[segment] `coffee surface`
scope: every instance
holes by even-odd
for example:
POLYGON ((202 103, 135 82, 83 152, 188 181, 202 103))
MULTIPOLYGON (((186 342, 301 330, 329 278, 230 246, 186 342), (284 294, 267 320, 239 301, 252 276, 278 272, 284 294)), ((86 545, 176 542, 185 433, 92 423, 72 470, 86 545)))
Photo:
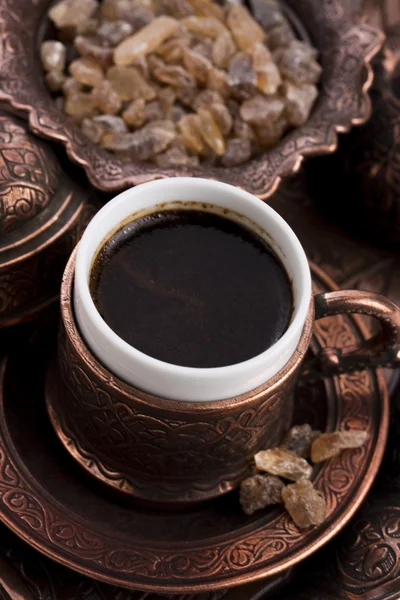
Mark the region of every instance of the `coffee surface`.
POLYGON ((112 236, 99 252, 92 267, 90 282, 91 293, 98 310, 109 326, 126 342, 150 356, 172 364, 201 368, 226 366, 247 360, 266 350, 280 338, 289 325, 292 309, 292 294, 290 282, 283 266, 265 241, 240 225, 222 216, 195 210, 180 210, 155 213, 132 222, 112 236))

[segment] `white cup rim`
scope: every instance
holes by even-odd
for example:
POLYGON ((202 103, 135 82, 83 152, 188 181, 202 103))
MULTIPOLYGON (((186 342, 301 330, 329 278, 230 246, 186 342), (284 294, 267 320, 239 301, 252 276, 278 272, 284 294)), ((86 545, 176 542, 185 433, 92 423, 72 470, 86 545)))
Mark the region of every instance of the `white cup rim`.
MULTIPOLYGON (((311 277, 307 259, 300 242, 288 224, 271 207, 249 193, 233 186, 212 180, 193 178, 172 178, 145 183, 124 191, 105 205, 93 218, 86 229, 79 243, 76 257, 74 289, 79 291, 79 296, 86 315, 90 315, 93 327, 97 329, 110 346, 110 352, 117 349, 129 359, 145 368, 154 369, 168 377, 177 377, 184 381, 196 380, 201 374, 202 382, 211 384, 223 377, 237 376, 241 372, 245 375, 249 368, 259 368, 274 356, 279 354, 293 336, 301 332, 307 317, 311 295, 311 277), (228 187, 231 194, 240 194, 244 201, 251 203, 262 203, 265 211, 274 222, 289 237, 298 256, 301 273, 294 273, 304 280, 304 290, 310 290, 294 302, 294 313, 287 329, 278 341, 261 353, 245 361, 222 367, 200 368, 171 364, 150 356, 132 346, 115 333, 98 312, 89 289, 88 260, 92 262, 94 255, 88 250, 92 237, 96 235, 96 229, 100 220, 102 221, 112 215, 117 206, 130 200, 139 189, 146 188, 149 193, 166 186, 184 185, 185 183, 197 185, 200 191, 206 192, 209 187, 226 192, 228 187)), ((135 383, 125 379, 128 384, 135 385, 135 383)), ((113 233, 116 229, 112 227, 109 233, 113 233)), ((124 378, 120 373, 116 373, 119 377, 124 378)), ((103 244, 99 242, 97 249, 103 244)), ((82 322, 77 324, 82 327, 82 322)), ((183 400, 187 398, 175 398, 183 400)))

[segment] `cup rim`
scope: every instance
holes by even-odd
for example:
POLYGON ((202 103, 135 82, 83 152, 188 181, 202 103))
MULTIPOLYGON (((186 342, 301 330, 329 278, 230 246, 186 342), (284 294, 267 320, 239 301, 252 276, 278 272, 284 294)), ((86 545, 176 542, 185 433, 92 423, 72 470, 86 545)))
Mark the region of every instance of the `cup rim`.
MULTIPOLYGON (((178 177, 148 182, 126 190, 108 202, 93 218, 84 232, 77 249, 75 268, 75 288, 79 286, 79 296, 82 303, 93 324, 110 344, 110 348, 119 348, 124 354, 137 363, 153 368, 165 374, 187 379, 201 375, 202 379, 210 383, 217 380, 221 377, 238 376, 238 371, 246 372, 249 368, 261 368, 275 354, 279 353, 303 327, 308 313, 311 294, 311 275, 307 259, 303 248, 294 232, 282 217, 267 204, 244 190, 222 182, 207 179, 178 177), (285 332, 277 342, 264 351, 249 359, 228 366, 206 368, 190 367, 169 363, 147 355, 128 343, 115 333, 101 316, 96 307, 89 289, 89 279, 87 275, 87 256, 91 254, 88 248, 92 234, 95 234, 97 222, 104 219, 114 211, 117 205, 125 203, 140 190, 146 189, 151 193, 152 189, 162 186, 175 186, 186 183, 198 185, 205 193, 209 188, 219 189, 225 193, 229 187, 229 193, 241 196, 242 201, 263 207, 264 212, 268 213, 269 219, 287 235, 295 249, 297 258, 302 265, 302 273, 294 273, 295 277, 306 277, 305 288, 309 290, 309 294, 303 294, 294 305, 294 313, 291 321, 285 332)), ((109 231, 111 235, 116 229, 111 226, 109 231)), ((95 254, 94 252, 89 259, 91 265, 95 254)), ((96 253, 101 246, 101 242, 96 247, 96 253)))

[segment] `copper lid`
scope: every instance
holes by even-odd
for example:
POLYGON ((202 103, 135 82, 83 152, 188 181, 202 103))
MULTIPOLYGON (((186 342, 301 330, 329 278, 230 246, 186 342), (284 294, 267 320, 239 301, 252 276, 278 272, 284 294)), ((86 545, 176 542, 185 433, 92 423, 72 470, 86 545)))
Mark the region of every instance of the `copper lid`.
POLYGON ((62 272, 69 255, 77 241, 87 216, 86 197, 84 192, 63 172, 55 155, 49 144, 36 138, 28 132, 25 123, 10 115, 2 114, 0 118, 0 327, 16 323, 31 317, 41 309, 57 298, 62 272))

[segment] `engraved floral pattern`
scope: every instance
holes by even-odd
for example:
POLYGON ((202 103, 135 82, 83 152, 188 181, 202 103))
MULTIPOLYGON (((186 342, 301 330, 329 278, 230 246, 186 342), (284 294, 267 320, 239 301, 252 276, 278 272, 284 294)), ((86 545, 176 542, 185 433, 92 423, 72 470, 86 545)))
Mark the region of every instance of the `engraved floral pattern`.
POLYGON ((365 505, 360 515, 346 532, 337 548, 335 560, 332 566, 332 576, 339 579, 344 594, 348 597, 376 598, 380 600, 384 598, 394 598, 398 592, 398 583, 400 575, 399 547, 400 537, 400 511, 396 497, 386 493, 384 505, 377 500, 379 496, 375 495, 375 501, 372 506, 365 505))
POLYGON ((289 134, 273 149, 244 166, 227 169, 207 167, 207 174, 201 169, 166 169, 162 171, 157 167, 140 164, 124 164, 88 140, 72 122, 58 109, 44 87, 37 58, 37 32, 50 0, 37 0, 37 10, 29 10, 31 0, 2 0, 0 11, 2 61, 0 65, 0 99, 28 113, 32 130, 64 144, 70 157, 84 167, 92 184, 101 190, 114 191, 160 177, 182 175, 208 176, 239 186, 262 197, 270 196, 278 185, 281 178, 297 171, 305 156, 332 152, 337 146, 337 132, 349 130, 352 125, 361 123, 369 116, 370 106, 367 90, 371 80, 368 63, 382 43, 383 37, 376 29, 356 21, 351 3, 344 0, 286 0, 286 3, 306 26, 314 42, 320 50, 321 60, 324 71, 320 95, 310 118, 305 126, 289 134), (363 84, 364 70, 369 72, 368 80, 363 84))
POLYGON ((59 348, 64 381, 69 385, 57 385, 58 393, 53 396, 50 405, 51 417, 61 430, 64 444, 69 448, 75 447, 74 454, 84 467, 102 474, 102 478, 123 490, 137 494, 154 494, 155 499, 169 500, 178 494, 188 500, 206 497, 227 485, 244 477, 248 469, 247 458, 266 443, 277 443, 293 409, 292 404, 291 383, 277 393, 261 398, 246 410, 239 408, 221 421, 219 413, 211 412, 205 417, 200 415, 191 422, 184 418, 180 419, 173 415, 162 417, 154 410, 131 398, 127 398, 116 387, 112 388, 78 359, 75 348, 66 333, 61 330, 59 348), (143 483, 143 475, 145 479, 155 477, 158 483, 155 489, 143 483), (261 433, 259 427, 268 422, 261 433), (163 491, 160 497, 160 487, 163 491))
POLYGON ((57 189, 60 175, 60 168, 50 149, 44 147, 43 142, 37 140, 30 135, 21 124, 7 116, 0 116, 0 234, 4 234, 14 230, 46 208, 57 189))

